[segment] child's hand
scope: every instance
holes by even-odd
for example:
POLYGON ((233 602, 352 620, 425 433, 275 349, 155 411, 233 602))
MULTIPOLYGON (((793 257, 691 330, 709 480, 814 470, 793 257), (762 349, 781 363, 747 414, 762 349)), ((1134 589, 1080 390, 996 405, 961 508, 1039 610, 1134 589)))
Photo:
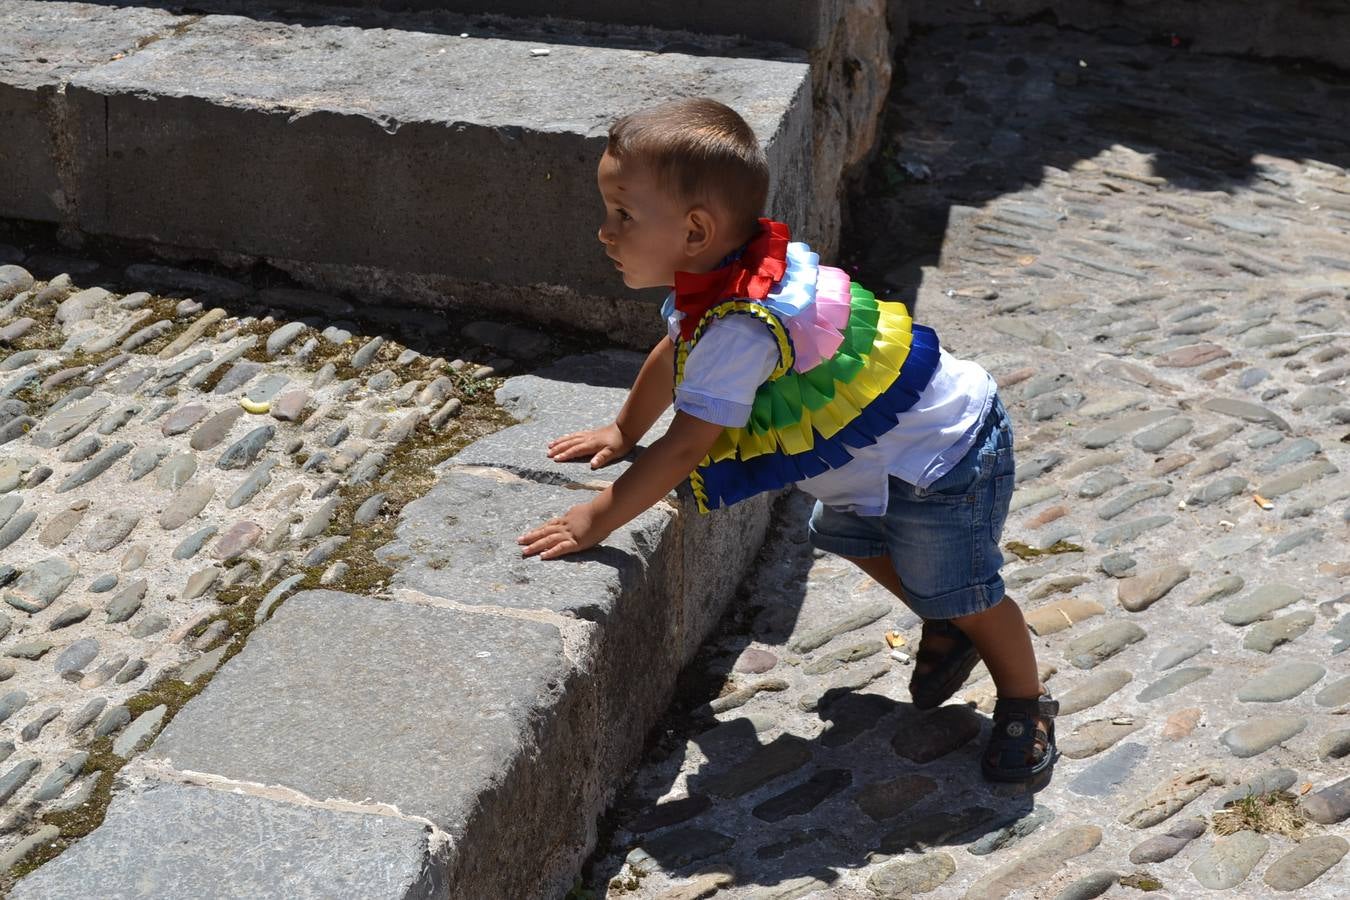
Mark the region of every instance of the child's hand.
POLYGON ((519 537, 516 541, 523 546, 522 553, 524 557, 539 555, 541 559, 551 559, 584 550, 597 544, 607 536, 608 532, 602 530, 595 525, 593 506, 589 503, 576 505, 562 515, 519 537))
POLYGON ((590 468, 598 469, 622 457, 632 449, 632 445, 614 423, 597 429, 570 433, 554 440, 548 446, 547 456, 551 459, 560 462, 590 456, 590 468))

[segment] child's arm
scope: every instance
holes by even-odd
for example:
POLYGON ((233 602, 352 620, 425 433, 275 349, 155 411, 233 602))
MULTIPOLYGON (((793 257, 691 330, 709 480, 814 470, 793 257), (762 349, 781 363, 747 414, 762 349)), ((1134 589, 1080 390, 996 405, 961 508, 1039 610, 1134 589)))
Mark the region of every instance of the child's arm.
MULTIPOLYGON (((622 476, 590 502, 575 506, 562 515, 519 537, 523 556, 539 555, 545 560, 593 547, 616 529, 659 501, 692 471, 709 450, 723 430, 723 426, 708 422, 678 411, 665 436, 654 442, 622 476)), ((648 359, 649 366, 660 350, 659 346, 648 359)), ((638 395, 638 385, 634 386, 633 396, 638 395)))
POLYGON ((622 457, 632 449, 671 403, 674 385, 674 342, 663 337, 646 359, 615 422, 600 428, 567 434, 550 442, 547 453, 551 460, 565 461, 590 455, 591 469, 599 468, 622 457))

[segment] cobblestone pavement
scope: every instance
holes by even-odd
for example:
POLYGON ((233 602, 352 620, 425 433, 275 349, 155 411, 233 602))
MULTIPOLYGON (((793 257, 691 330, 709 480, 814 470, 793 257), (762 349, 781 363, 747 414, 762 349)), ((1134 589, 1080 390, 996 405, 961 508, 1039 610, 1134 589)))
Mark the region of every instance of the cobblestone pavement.
POLYGON ((979 670, 951 704, 924 716, 907 703, 910 664, 887 650, 882 632, 897 629, 914 649, 918 621, 846 562, 813 554, 805 542, 806 498, 790 496, 756 574, 688 679, 692 685, 612 816, 608 847, 595 858, 586 881, 597 896, 691 900, 695 898, 1108 897, 1203 895, 1345 897, 1350 806, 1350 587, 1350 180, 1343 122, 1350 120, 1350 81, 1035 27, 940 31, 914 37, 904 54, 908 83, 893 102, 887 151, 873 173, 871 197, 853 208, 863 283, 890 284, 959 352, 993 371, 1015 422, 1019 465, 1012 511, 1004 533, 1009 589, 1027 609, 1044 675, 1064 707, 1058 725, 1062 758, 1049 784, 995 789, 977 774, 994 692, 979 670))
MULTIPOLYGON (((497 374, 513 367, 482 344, 518 351, 517 359, 547 353, 550 340, 506 325, 478 322, 438 345, 469 348, 459 358, 430 357, 383 337, 361 336, 351 304, 333 297, 284 289, 255 295, 234 282, 155 266, 131 266, 125 277, 156 290, 122 295, 95 286, 82 289, 68 273, 38 281, 23 265, 0 265, 0 652, 0 873, 44 859, 100 821, 114 772, 142 749, 288 594, 318 585, 374 593, 390 574, 371 553, 391 538, 400 508, 432 485, 432 464, 505 421, 490 401, 497 374), (236 310, 252 305, 261 316, 236 316, 184 296, 229 295, 236 310), (280 301, 316 314, 285 322, 265 311, 280 301)), ((22 250, 0 246, 6 260, 23 259, 22 250)), ((34 256, 28 265, 60 265, 34 256)))

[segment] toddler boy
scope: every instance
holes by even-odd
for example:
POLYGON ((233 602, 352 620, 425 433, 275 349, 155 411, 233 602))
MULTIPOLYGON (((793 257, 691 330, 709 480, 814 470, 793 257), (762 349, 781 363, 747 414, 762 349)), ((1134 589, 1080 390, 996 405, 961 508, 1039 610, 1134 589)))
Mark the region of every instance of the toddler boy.
POLYGON ((982 657, 997 687, 994 730, 981 767, 989 779, 1021 782, 1053 765, 1056 704, 1039 681, 1034 651, 1020 609, 1004 593, 999 542, 1014 485, 1011 427, 991 377, 979 365, 946 354, 932 329, 913 323, 902 304, 879 301, 840 270, 826 266, 781 223, 759 218, 768 191, 768 165, 752 129, 733 110, 711 99, 674 101, 622 117, 613 126, 596 174, 606 213, 597 237, 629 288, 674 287, 662 310, 669 331, 648 356, 616 420, 607 426, 561 436, 547 447, 552 460, 587 458, 596 469, 628 454, 673 401, 674 421, 607 490, 518 538, 525 555, 550 559, 592 547, 688 478, 701 512, 794 483, 817 499, 809 529, 813 545, 850 560, 925 619, 910 689, 915 706, 932 709, 952 696, 982 657))

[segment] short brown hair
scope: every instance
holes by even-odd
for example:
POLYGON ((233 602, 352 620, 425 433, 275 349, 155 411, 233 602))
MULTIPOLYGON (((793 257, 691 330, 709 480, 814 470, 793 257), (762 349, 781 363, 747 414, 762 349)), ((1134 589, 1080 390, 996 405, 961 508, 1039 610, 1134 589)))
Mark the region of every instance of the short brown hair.
POLYGON ((626 115, 614 122, 609 131, 606 152, 621 164, 630 160, 649 167, 659 183, 690 203, 713 203, 731 216, 736 226, 751 233, 766 203, 769 181, 768 162, 752 129, 739 114, 724 104, 706 97, 672 101, 626 115))

